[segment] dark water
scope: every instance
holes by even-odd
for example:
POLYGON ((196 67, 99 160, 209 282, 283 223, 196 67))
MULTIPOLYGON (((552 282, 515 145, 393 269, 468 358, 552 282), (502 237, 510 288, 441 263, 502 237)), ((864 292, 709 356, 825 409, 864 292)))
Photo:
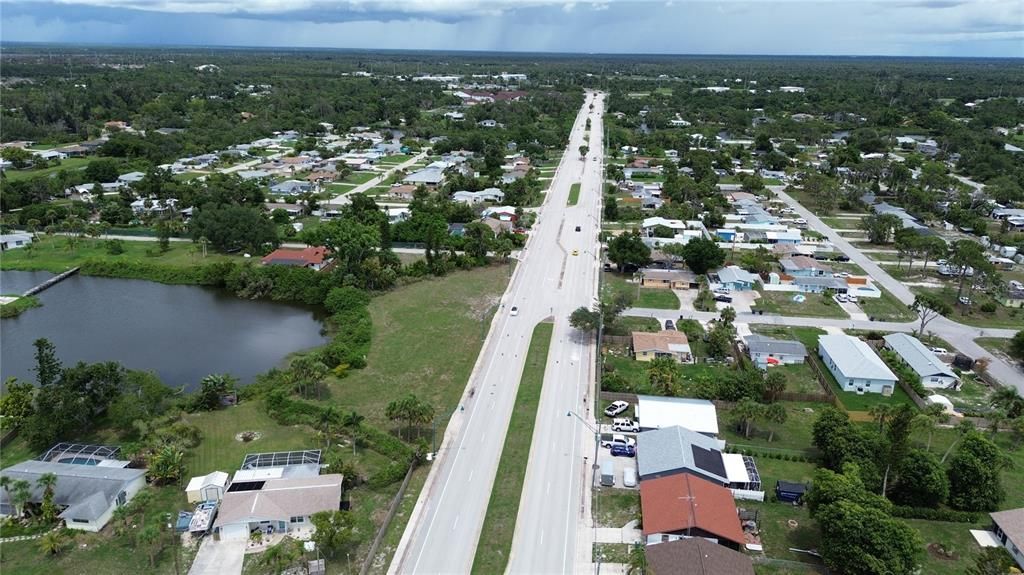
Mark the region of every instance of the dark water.
MULTIPOLYGON (((34 381, 33 341, 43 336, 55 343, 59 357, 66 366, 78 362, 118 361, 129 368, 154 371, 167 385, 194 388, 203 377, 212 373, 230 373, 244 383, 252 382, 253 377, 279 364, 287 354, 326 343, 320 319, 312 309, 280 303, 242 300, 218 290, 189 286, 174 286, 145 281, 74 276, 37 295, 44 306, 25 311, 17 318, 0 320, 0 378, 13 376, 34 381)), ((20 293, 53 275, 42 272, 20 272, 0 271, 0 293, 20 293)))

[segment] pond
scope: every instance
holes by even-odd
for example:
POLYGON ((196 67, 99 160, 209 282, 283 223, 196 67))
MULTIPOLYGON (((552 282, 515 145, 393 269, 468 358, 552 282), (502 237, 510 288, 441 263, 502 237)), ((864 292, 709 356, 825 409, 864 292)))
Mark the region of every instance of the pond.
MULTIPOLYGON (((130 369, 154 371, 165 384, 193 389, 206 374, 227 373, 248 384, 257 375, 279 365, 288 354, 327 343, 319 311, 306 307, 275 302, 241 300, 222 290, 190 286, 167 285, 148 281, 74 276, 37 295, 43 305, 23 312, 19 317, 0 321, 0 378, 14 377, 34 381, 34 339, 45 337, 54 343, 62 363, 117 361, 130 369)), ((21 293, 53 275, 45 272, 1 271, 0 293, 21 293)))

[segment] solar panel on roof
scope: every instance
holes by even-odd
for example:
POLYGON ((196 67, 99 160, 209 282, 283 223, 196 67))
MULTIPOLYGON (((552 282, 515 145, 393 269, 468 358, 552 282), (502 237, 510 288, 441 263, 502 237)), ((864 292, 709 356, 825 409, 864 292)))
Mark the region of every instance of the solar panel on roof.
POLYGON ((696 445, 691 445, 691 448, 694 460, 694 464, 700 469, 714 474, 720 477, 725 477, 727 476, 721 452, 714 450, 705 449, 696 445))

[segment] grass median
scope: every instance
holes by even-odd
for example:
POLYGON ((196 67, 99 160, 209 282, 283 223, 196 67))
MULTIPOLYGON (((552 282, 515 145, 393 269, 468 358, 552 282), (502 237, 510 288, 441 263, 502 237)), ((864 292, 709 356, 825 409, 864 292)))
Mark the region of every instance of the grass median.
POLYGON ((527 463, 540 399, 547 357, 553 330, 553 324, 544 322, 537 325, 534 329, 503 448, 486 515, 473 564, 472 573, 477 574, 503 573, 507 565, 527 467, 527 463))
POLYGON ((580 194, 581 184, 579 183, 575 183, 571 185, 570 192, 568 200, 568 205, 572 206, 577 204, 579 199, 580 194))

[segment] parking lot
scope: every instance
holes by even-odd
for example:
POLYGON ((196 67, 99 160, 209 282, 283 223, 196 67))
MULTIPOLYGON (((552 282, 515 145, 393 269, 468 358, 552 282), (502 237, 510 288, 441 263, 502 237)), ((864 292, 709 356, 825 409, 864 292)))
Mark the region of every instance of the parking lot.
MULTIPOLYGON (((613 487, 617 489, 638 489, 638 487, 626 488, 623 484, 623 470, 629 467, 636 469, 636 458, 630 457, 612 457, 608 448, 600 447, 598 454, 598 461, 600 465, 607 461, 612 461, 613 463, 615 478, 615 483, 613 487)), ((595 486, 600 486, 601 474, 600 469, 594 476, 595 486)), ((639 477, 637 482, 639 485, 639 477)))

